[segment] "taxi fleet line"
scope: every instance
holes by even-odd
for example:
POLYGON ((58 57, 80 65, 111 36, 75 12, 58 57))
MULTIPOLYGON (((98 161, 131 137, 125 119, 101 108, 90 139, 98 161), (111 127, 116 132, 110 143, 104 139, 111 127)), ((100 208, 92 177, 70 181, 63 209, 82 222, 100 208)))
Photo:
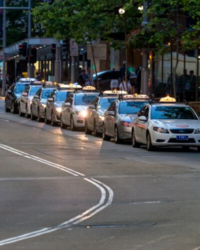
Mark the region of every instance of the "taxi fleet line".
POLYGON ((40 122, 44 120, 46 124, 50 124, 53 126, 60 124, 61 128, 65 128, 69 127, 73 131, 79 128, 85 129, 86 134, 94 134, 94 136, 98 136, 102 135, 102 140, 109 140, 114 137, 115 142, 119 143, 125 140, 132 140, 132 147, 140 147, 140 145, 147 145, 147 150, 152 151, 157 147, 168 146, 181 146, 185 151, 191 147, 196 147, 200 152, 200 121, 198 116, 192 108, 186 104, 177 103, 175 99, 170 97, 163 98, 158 102, 152 102, 148 96, 144 95, 130 95, 123 91, 105 91, 100 93, 92 86, 88 86, 83 88, 79 85, 73 84, 57 84, 55 85, 51 82, 28 81, 26 79, 10 87, 7 92, 5 98, 5 112, 19 113, 20 116, 24 116, 40 122))

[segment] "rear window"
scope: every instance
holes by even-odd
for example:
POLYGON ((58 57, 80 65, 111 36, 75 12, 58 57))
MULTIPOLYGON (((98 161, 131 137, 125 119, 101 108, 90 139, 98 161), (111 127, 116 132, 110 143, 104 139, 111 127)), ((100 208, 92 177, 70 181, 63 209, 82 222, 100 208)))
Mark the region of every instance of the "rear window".
POLYGON ((147 104, 149 102, 136 102, 132 101, 124 102, 124 101, 120 103, 119 110, 119 114, 137 114, 143 106, 147 104))
POLYGON ((91 104, 91 103, 95 98, 98 94, 98 93, 96 94, 83 94, 75 95, 75 100, 74 104, 77 105, 82 105, 86 106, 90 104, 91 104))

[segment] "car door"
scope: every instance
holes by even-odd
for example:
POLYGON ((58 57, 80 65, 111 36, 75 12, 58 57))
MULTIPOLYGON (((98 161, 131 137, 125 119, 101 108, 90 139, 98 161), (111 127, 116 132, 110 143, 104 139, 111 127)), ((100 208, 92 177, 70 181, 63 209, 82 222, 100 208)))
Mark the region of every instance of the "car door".
POLYGON ((71 110, 73 102, 74 96, 74 94, 72 93, 70 93, 67 98, 64 105, 63 106, 62 114, 63 120, 64 123, 68 125, 70 125, 71 110), (66 103, 70 103, 71 107, 68 107, 67 108, 66 103))
MULTIPOLYGON (((51 120, 52 110, 53 110, 54 102, 49 102, 47 98, 46 109, 46 116, 48 120, 51 120)), ((51 98, 55 101, 55 93, 54 92, 48 97, 51 98)))
POLYGON ((145 107, 147 106, 143 106, 139 112, 138 113, 137 117, 135 119, 134 125, 134 129, 136 140, 141 142, 141 123, 139 119, 140 119, 140 116, 143 116, 145 112, 145 107))
POLYGON ((91 105, 94 105, 95 107, 95 109, 92 109, 88 108, 87 111, 87 125, 89 129, 93 130, 94 126, 94 120, 96 113, 97 106, 99 98, 98 97, 96 98, 92 101, 91 105))
POLYGON ((28 96, 29 91, 30 87, 31 86, 27 86, 23 92, 22 93, 20 99, 20 108, 22 113, 25 113, 26 111, 26 107, 28 96))
MULTIPOLYGON (((138 141, 142 142, 142 143, 146 144, 146 134, 148 127, 149 110, 149 107, 147 106, 145 106, 142 113, 142 116, 146 117, 147 120, 145 121, 140 121, 142 120, 138 119, 138 133, 139 137, 138 141)), ((137 138, 136 139, 137 141, 137 138)))
POLYGON ((14 98, 14 86, 12 86, 7 90, 6 97, 6 103, 7 107, 11 109, 12 107, 12 102, 14 98))
POLYGON ((105 117, 104 121, 106 133, 107 134, 111 136, 112 136, 112 130, 113 122, 115 118, 114 119, 114 115, 112 115, 109 113, 110 111, 115 112, 116 108, 116 106, 115 102, 112 102, 108 109, 105 113, 105 117))
POLYGON ((37 116, 38 110, 39 101, 42 91, 42 89, 39 89, 36 93, 34 97, 33 96, 32 105, 32 109, 33 115, 37 116))

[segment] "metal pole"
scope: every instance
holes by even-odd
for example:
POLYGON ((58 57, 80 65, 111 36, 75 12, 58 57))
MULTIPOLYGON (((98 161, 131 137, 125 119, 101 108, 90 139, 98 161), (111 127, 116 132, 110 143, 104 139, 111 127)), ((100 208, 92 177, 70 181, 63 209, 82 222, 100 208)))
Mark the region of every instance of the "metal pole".
MULTIPOLYGON (((149 91, 148 86, 149 75, 148 64, 148 51, 144 49, 143 48, 142 61, 141 78, 141 93, 144 94, 148 94, 149 91)), ((148 8, 148 3, 149 2, 145 1, 143 3, 143 18, 142 25, 143 27, 148 24, 148 18, 147 14, 148 8)))
POLYGON ((60 52, 60 41, 57 41, 56 44, 56 54, 55 69, 55 81, 58 83, 62 82, 61 81, 61 67, 60 52))
MULTIPOLYGON (((31 37, 31 0, 28 0, 28 9, 29 7, 28 14, 28 47, 27 45, 28 56, 30 55, 30 51, 29 40, 31 37)), ((33 72, 31 71, 33 71, 31 63, 28 63, 28 76, 29 78, 33 77, 33 72)))
MULTIPOLYGON (((6 95, 5 94, 6 82, 6 55, 5 51, 6 45, 6 11, 4 8, 3 13, 3 75, 2 90, 2 96, 6 95)), ((6 7, 6 0, 3 1, 3 6, 6 7)))

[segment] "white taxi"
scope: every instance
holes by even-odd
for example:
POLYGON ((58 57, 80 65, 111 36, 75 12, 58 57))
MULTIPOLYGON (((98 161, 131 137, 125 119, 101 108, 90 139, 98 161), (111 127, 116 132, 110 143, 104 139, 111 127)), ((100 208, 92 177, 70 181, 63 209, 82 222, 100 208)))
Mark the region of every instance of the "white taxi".
POLYGON ((190 147, 197 147, 198 151, 200 151, 200 121, 197 114, 195 112, 191 107, 185 104, 181 104, 177 103, 172 99, 167 100, 165 99, 161 99, 161 102, 157 103, 148 104, 143 107, 135 118, 133 122, 132 135, 132 146, 137 147, 143 144, 147 145, 147 150, 152 151, 155 147, 170 146, 182 146, 186 151, 190 147))
POLYGON ((65 129, 68 125, 71 129, 72 130, 76 130, 76 128, 84 128, 85 126, 85 118, 87 113, 86 111, 88 106, 91 104, 95 97, 99 95, 99 92, 93 92, 96 90, 92 89, 87 91, 83 89, 83 91, 72 93, 69 94, 66 100, 62 105, 61 112, 61 127, 65 129))

